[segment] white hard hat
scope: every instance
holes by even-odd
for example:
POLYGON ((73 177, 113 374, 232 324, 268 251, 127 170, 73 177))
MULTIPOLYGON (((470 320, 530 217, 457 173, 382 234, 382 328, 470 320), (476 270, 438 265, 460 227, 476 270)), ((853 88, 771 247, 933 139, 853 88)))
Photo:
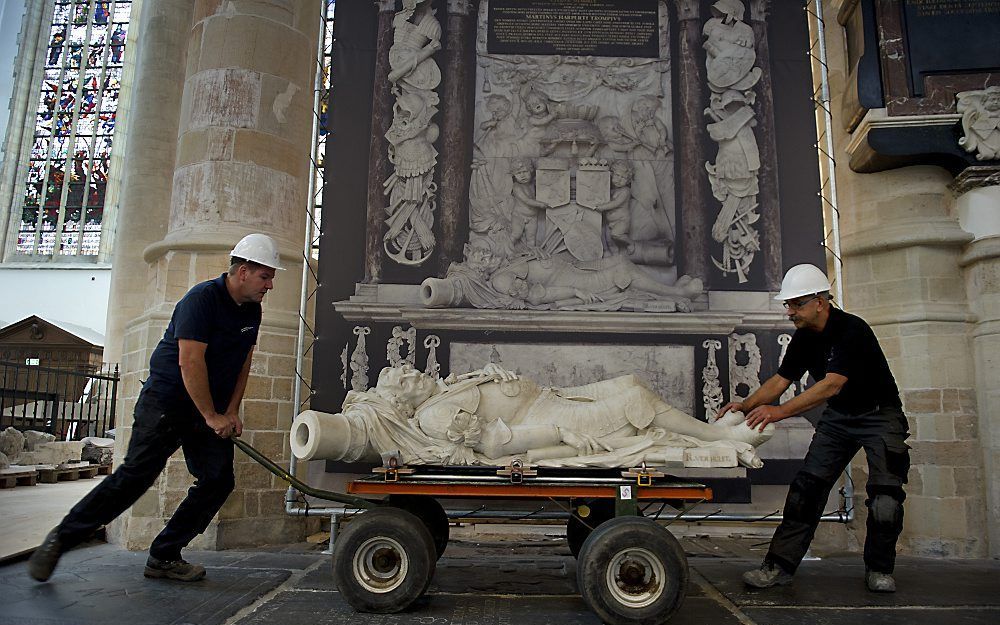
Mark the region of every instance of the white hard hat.
POLYGON ((806 295, 811 295, 832 290, 827 277, 822 270, 812 264, 800 264, 792 267, 787 271, 782 281, 780 292, 773 298, 777 301, 786 301, 806 295))
POLYGON ((254 233, 244 237, 238 242, 230 253, 230 256, 253 262, 273 269, 282 270, 277 243, 269 235, 254 233))

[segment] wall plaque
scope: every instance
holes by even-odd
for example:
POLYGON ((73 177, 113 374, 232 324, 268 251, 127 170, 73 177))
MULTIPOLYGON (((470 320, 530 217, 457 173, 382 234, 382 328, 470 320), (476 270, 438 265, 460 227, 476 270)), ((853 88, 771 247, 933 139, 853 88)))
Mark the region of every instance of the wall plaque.
POLYGON ((959 74, 1000 70, 1000 43, 997 38, 1000 31, 1000 3, 996 0, 903 0, 903 20, 906 37, 912 95, 923 96, 925 91, 924 76, 937 74, 959 74))
POLYGON ((658 0, 489 0, 489 13, 487 48, 489 53, 502 54, 608 56, 657 58, 660 53, 658 43, 658 0))

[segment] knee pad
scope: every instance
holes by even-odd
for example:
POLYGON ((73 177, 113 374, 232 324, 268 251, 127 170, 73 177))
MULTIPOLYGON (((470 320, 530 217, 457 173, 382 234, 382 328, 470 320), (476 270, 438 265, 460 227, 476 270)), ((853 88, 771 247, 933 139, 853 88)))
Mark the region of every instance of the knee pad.
POLYGON ((897 524, 901 516, 902 510, 902 503, 895 498, 886 494, 879 494, 868 501, 869 512, 874 522, 880 525, 893 526, 897 524))
POLYGON ((790 485, 784 513, 785 518, 804 521, 811 521, 813 516, 816 516, 818 510, 820 515, 828 497, 830 485, 810 473, 800 472, 794 479, 790 485))

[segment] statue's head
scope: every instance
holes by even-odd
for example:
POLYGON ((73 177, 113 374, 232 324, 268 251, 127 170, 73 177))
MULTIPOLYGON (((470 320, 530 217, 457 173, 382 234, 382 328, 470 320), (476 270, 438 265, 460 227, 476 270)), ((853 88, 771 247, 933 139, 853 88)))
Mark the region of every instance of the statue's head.
POLYGON ((983 99, 983 108, 988 111, 993 112, 1000 111, 1000 87, 992 86, 985 89, 985 96, 983 99))
POLYGON ((631 183, 634 173, 632 166, 628 161, 622 160, 616 160, 610 165, 611 181, 613 186, 618 187, 624 187, 631 183))
POLYGON ((495 254, 489 241, 485 239, 475 239, 465 244, 463 251, 465 264, 469 267, 483 272, 487 274, 493 273, 499 266, 502 259, 495 254))
POLYGON ((510 160, 510 172, 516 181, 523 184, 531 181, 533 174, 533 166, 530 158, 516 157, 510 160))
POLYGON ((537 91, 531 89, 525 96, 525 103, 527 109, 531 115, 542 115, 548 111, 548 102, 547 98, 537 91))
POLYGON ((485 105, 486 110, 490 113, 493 119, 502 119, 510 113, 512 106, 511 101, 505 96, 496 94, 492 94, 486 98, 485 105))
POLYGON ((631 110, 633 115, 633 119, 647 121, 652 119, 660 105, 660 101, 656 96, 650 95, 644 95, 636 99, 631 106, 631 110))
POLYGON ((730 19, 726 21, 742 21, 745 13, 745 7, 741 0, 719 0, 713 4, 712 9, 720 16, 724 16, 730 19))
POLYGON ((386 367, 380 373, 374 390, 381 396, 393 402, 407 416, 411 416, 415 408, 436 393, 438 387, 435 379, 407 363, 394 367, 386 367))

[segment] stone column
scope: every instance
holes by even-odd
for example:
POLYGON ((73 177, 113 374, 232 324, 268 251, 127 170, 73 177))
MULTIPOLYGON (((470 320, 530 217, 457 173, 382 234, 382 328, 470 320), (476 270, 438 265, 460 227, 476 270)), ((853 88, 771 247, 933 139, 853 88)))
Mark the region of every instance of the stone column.
POLYGON ((54 5, 44 2, 27 2, 19 33, 20 40, 14 69, 15 77, 9 100, 9 124, 6 128, 6 136, 0 137, 3 142, 3 158, 0 162, 0 262, 13 257, 16 245, 17 232, 20 220, 20 208, 23 204, 27 173, 27 163, 31 150, 37 120, 34 112, 38 103, 49 37, 54 5))
MULTIPOLYGON (((117 205, 109 233, 113 243, 113 257, 104 358, 106 362, 120 362, 123 355, 124 327, 144 311, 145 301, 133 295, 145 291, 148 278, 142 260, 142 251, 148 246, 163 239, 167 230, 187 48, 193 5, 188 0, 165 0, 158 2, 143 2, 138 23, 132 23, 137 36, 130 34, 125 63, 134 62, 135 68, 130 84, 142 86, 129 92, 129 112, 124 140, 124 167, 118 191, 117 205)), ((131 424, 131 401, 138 395, 139 385, 135 370, 123 369, 125 373, 120 391, 123 401, 118 427, 131 424)))
POLYGON ((365 252, 365 283, 380 283, 384 259, 383 236, 386 202, 383 185, 390 169, 388 154, 388 143, 385 134, 391 124, 393 99, 388 78, 390 69, 388 56, 393 38, 392 22, 395 8, 395 0, 374 0, 378 10, 375 74, 372 96, 371 137, 369 147, 365 252))
POLYGON ((978 420, 978 439, 982 449, 982 472, 966 469, 954 477, 963 492, 984 498, 977 503, 985 510, 989 557, 1000 557, 1000 369, 996 365, 997 355, 1000 351, 1000 224, 996 217, 1000 212, 1000 167, 970 167, 957 178, 952 188, 958 195, 955 204, 960 223, 976 237, 966 248, 961 260, 965 276, 965 285, 971 310, 976 320, 972 330, 972 340, 978 420))
POLYGON ((472 19, 471 0, 449 0, 442 72, 443 80, 441 98, 442 106, 439 207, 437 219, 440 226, 438 271, 443 276, 452 262, 461 262, 467 217, 465 209, 468 203, 472 133, 469 102, 473 96, 475 64, 469 56, 472 19))
MULTIPOLYGON (((126 327, 124 361, 126 374, 143 371, 175 304, 194 283, 216 277, 228 267, 229 251, 237 240, 251 231, 265 232, 277 239, 288 271, 280 272, 264 305, 264 316, 242 409, 245 428, 243 438, 279 464, 289 461, 288 431, 293 413, 294 360, 301 275, 300 268, 308 185, 315 62, 322 0, 197 0, 186 36, 187 52, 166 237, 142 251, 146 264, 145 312, 126 327)), ((204 549, 299 540, 306 525, 284 513, 284 484, 255 462, 236 453, 236 489, 209 528, 193 545, 204 549)), ((130 548, 145 548, 185 494, 192 479, 178 453, 156 484, 131 508, 122 540, 130 548)))
POLYGON ((781 238, 780 201, 778 189, 777 161, 772 80, 767 24, 771 0, 750 0, 750 22, 755 35, 756 67, 760 68, 762 75, 756 86, 756 102, 754 108, 756 119, 756 133, 760 158, 758 203, 760 207, 761 259, 764 265, 765 286, 772 291, 779 290, 783 275, 781 238))
POLYGON ((681 202, 678 266, 678 273, 702 278, 710 289, 710 275, 708 259, 708 233, 710 226, 710 197, 707 186, 706 157, 704 150, 705 124, 704 108, 707 104, 705 95, 706 81, 702 50, 702 25, 699 0, 678 0, 677 7, 679 25, 677 70, 678 74, 678 130, 675 148, 679 161, 679 186, 681 202))

